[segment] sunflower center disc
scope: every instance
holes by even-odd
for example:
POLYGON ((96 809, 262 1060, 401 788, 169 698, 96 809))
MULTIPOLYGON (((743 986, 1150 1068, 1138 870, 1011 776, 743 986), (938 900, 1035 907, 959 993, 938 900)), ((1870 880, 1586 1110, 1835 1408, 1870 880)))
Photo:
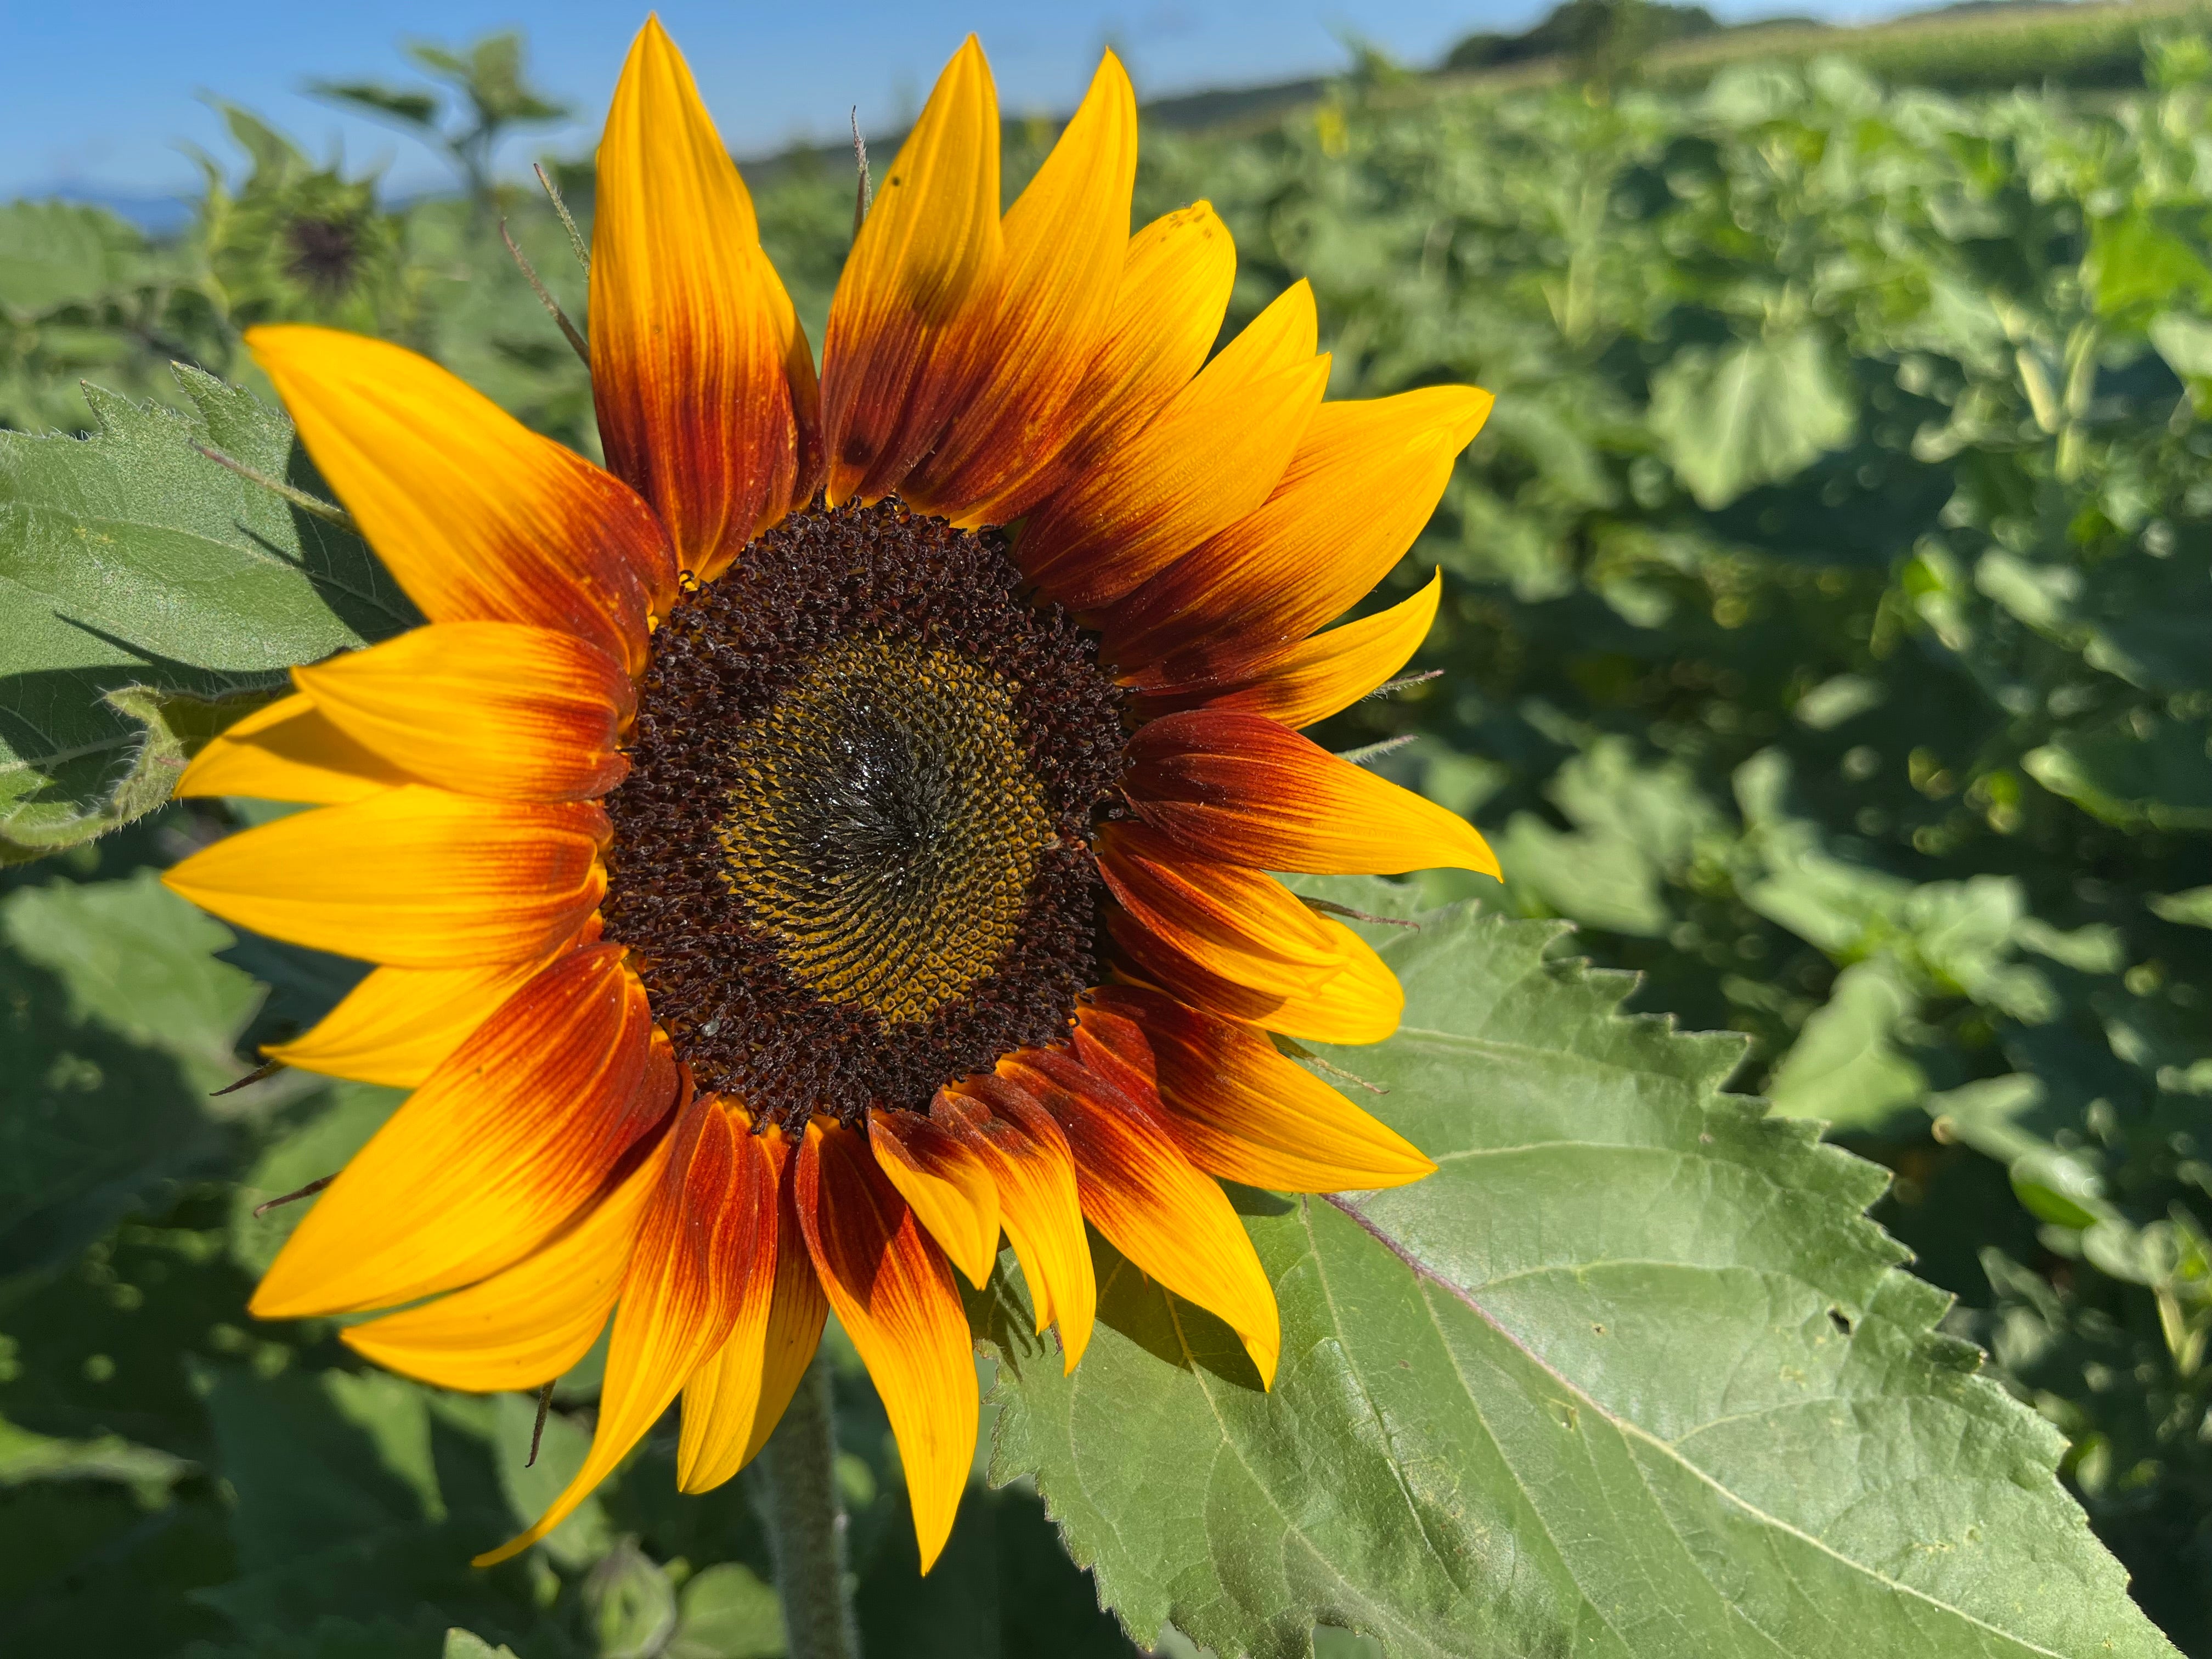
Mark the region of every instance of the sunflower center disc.
POLYGON ((1086 637, 1057 606, 1025 603, 1000 536, 967 532, 885 503, 797 513, 745 550, 732 570, 678 608, 658 631, 629 747, 634 771, 606 803, 616 829, 605 913, 609 937, 631 945, 655 1011, 702 1090, 726 1091, 769 1119, 794 1126, 818 1109, 856 1124, 872 1106, 923 1109, 939 1085, 981 1070, 1015 1047, 1064 1039, 1078 994, 1092 981, 1099 881, 1087 847, 1092 820, 1111 795, 1121 762, 1119 695, 1086 637))

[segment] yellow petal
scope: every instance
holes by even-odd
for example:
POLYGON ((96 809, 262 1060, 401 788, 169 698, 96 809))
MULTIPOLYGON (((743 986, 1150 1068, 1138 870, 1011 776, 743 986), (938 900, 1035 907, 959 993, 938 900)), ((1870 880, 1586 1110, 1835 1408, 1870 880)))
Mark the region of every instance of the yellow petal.
POLYGON ((1237 1332, 1265 1386, 1271 1385, 1280 1349, 1279 1319, 1273 1291, 1239 1219, 1216 1183, 1191 1167, 1157 1109, 1085 1067, 1066 1049, 1022 1050, 1000 1065, 1000 1075, 1016 1082, 1060 1123, 1073 1150, 1085 1214, 1133 1263, 1174 1292, 1215 1314, 1237 1332))
POLYGON ((764 1318, 775 1237, 775 1187, 767 1154, 736 1115, 709 1097, 692 1103, 672 1133, 667 1169, 649 1204, 622 1284, 592 1448, 574 1479, 536 1522, 505 1544, 475 1558, 474 1565, 487 1567, 514 1556, 550 1534, 609 1475, 744 1317, 764 1318))
POLYGON ((1139 817, 1200 857, 1255 869, 1322 873, 1395 873, 1450 866, 1498 876, 1497 859, 1480 835, 1457 815, 1335 756, 1278 723, 1256 715, 1203 709, 1165 716, 1140 728, 1128 745, 1122 793, 1139 817))
POLYGON ((1086 1347, 1093 1328, 1097 1297, 1094 1269, 1077 1189, 1073 1155, 1058 1125, 1021 1091, 988 1076, 939 1093, 932 1105, 932 1120, 968 1142, 988 1167, 998 1192, 1002 1223, 1021 1264, 1031 1296, 1036 1329, 1058 1325, 1066 1372, 1072 1373, 1086 1347))
POLYGON ((530 1390, 564 1373, 583 1359, 611 1315, 648 1198, 660 1182, 668 1146, 664 1139, 616 1188, 567 1231, 509 1268, 442 1298, 342 1330, 340 1339, 371 1361, 438 1387, 477 1392, 530 1390))
POLYGON ((622 947, 601 945, 573 953, 538 975, 441 1065, 348 1164, 295 1229, 256 1291, 251 1308, 258 1318, 291 1318, 386 1306, 477 1281, 518 1261, 566 1228, 599 1196, 635 1147, 662 1124, 677 1089, 676 1067, 664 1038, 655 1039, 642 987, 622 966, 622 947))
POLYGON ((980 1289, 988 1284, 997 1257, 1000 1225, 998 1194, 988 1170, 972 1149, 927 1118, 912 1112, 873 1110, 869 1116, 869 1141, 880 1167, 949 1258, 980 1289))
POLYGON ((1405 1000, 1395 976, 1372 950, 1341 924, 1315 913, 1263 872, 1192 856, 1160 832, 1142 823, 1105 825, 1099 836, 1099 868, 1117 903, 1107 914, 1110 936, 1146 978, 1196 1005, 1288 1036, 1341 1044, 1378 1042, 1397 1030, 1405 1000))
POLYGON ((1166 678, 1201 678, 1219 659, 1243 661, 1297 642, 1360 599, 1403 555, 1430 518, 1461 452, 1481 428, 1492 400, 1477 388, 1437 386, 1372 401, 1326 404, 1316 412, 1267 502, 1212 538, 1098 616, 1111 659, 1133 665, 1167 659, 1166 678))
POLYGON ((1144 686, 1136 705, 1141 716, 1148 718, 1197 707, 1266 716, 1293 729, 1315 724, 1374 691, 1403 667, 1429 634, 1441 598, 1441 570, 1420 592, 1395 607, 1251 659, 1218 680, 1144 686))
POLYGON ((798 1158, 797 1207, 817 1274, 831 1305, 876 1383, 896 1440, 914 1514, 922 1571, 928 1571, 949 1535, 973 1460, 979 1402, 968 1325, 949 1265, 872 1157, 863 1135, 817 1118, 809 1126, 798 1158))
POLYGON ((1000 221, 998 106, 988 63, 972 34, 948 64, 915 127, 878 185, 874 202, 845 264, 831 306, 825 337, 822 392, 829 501, 873 500, 898 488, 973 386, 977 367, 957 349, 958 328, 969 307, 988 301, 1005 255, 1000 221))
POLYGON ((779 1202, 775 1276, 764 1328, 742 1320, 720 1350, 696 1372, 684 1391, 677 1480, 681 1491, 702 1493, 724 1483, 757 1455, 787 1407, 818 1346, 828 1309, 797 1218, 794 1198, 795 1155, 780 1129, 770 1127, 759 1138, 777 1176, 779 1202))
POLYGON ((1236 274, 1234 240, 1208 203, 1200 202, 1156 220, 1129 240, 1108 336, 1090 364, 1073 399, 1075 425, 1066 442, 1048 465, 963 516, 963 524, 998 524, 1019 517, 1113 454, 1148 423, 1201 368, 1218 336, 1236 274))
POLYGON ((1261 1188, 1294 1192, 1380 1189, 1402 1185, 1433 1173, 1437 1166, 1410 1143, 1310 1073, 1280 1054, 1259 1029, 1195 1010, 1155 989, 1116 986, 1098 988, 1079 1013, 1078 1052, 1094 1070, 1101 1066, 1092 1046, 1103 1047, 1152 1085, 1177 1143, 1194 1164, 1211 1175, 1261 1188))
POLYGON ((509 623, 439 623, 293 672, 295 680, 322 714, 355 741, 428 783, 461 793, 522 801, 580 800, 605 795, 629 773, 629 761, 615 749, 618 728, 635 709, 635 692, 622 666, 595 647, 565 633, 509 623))
POLYGON ((1170 401, 1156 419, 1035 510, 1023 528, 1015 553, 1024 572, 1060 603, 1088 611, 1121 598, 1209 538, 1255 512, 1275 489, 1322 402, 1330 360, 1312 354, 1313 304, 1309 287, 1301 283, 1285 293, 1170 401))
POLYGON ((784 286, 760 247, 750 195, 699 96, 687 64, 655 17, 649 17, 634 43, 612 100, 598 158, 589 315, 594 401, 611 468, 650 501, 668 528, 680 565, 708 580, 720 573, 750 538, 781 516, 794 497, 803 448, 799 426, 817 420, 811 359, 784 286), (793 355, 808 360, 794 386, 793 355))
POLYGON ((605 876, 596 856, 606 833, 605 815, 589 805, 516 805, 457 795, 417 784, 385 791, 366 799, 291 816, 220 840, 166 872, 164 884, 223 919, 284 940, 380 963, 419 968, 478 966, 539 957, 576 931, 605 892, 605 876))
POLYGON ((415 353, 384 342, 313 326, 267 325, 248 331, 246 341, 283 398, 313 458, 392 574, 428 618, 436 622, 500 620, 556 629, 594 643, 634 673, 645 665, 648 611, 664 611, 674 593, 675 566, 664 532, 647 505, 622 481, 528 428, 449 373, 415 353))
POLYGON ((969 312, 953 349, 980 365, 975 389, 953 412, 936 446, 902 485, 902 496, 920 509, 967 524, 979 507, 1015 490, 1052 464, 1085 410, 1075 398, 1112 318, 1129 234, 1129 207, 1138 151, 1134 93, 1117 58, 1107 52, 1085 97, 1033 179, 1003 218, 1004 261, 989 301, 969 312))
POLYGON ((315 805, 356 801, 410 781, 410 774, 357 743, 319 714, 305 694, 294 693, 241 718, 212 738, 181 774, 173 793, 178 797, 238 796, 315 805))
POLYGON ((549 957, 439 970, 380 967, 367 975, 315 1026, 289 1042, 264 1045, 264 1054, 301 1070, 397 1087, 415 1088, 513 994, 548 963, 549 957))

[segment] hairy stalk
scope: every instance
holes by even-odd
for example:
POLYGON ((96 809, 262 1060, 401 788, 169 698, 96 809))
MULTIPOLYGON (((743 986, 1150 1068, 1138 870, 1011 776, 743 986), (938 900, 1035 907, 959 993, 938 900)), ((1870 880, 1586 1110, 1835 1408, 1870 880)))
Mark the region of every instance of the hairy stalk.
POLYGON ((847 1523, 837 1487, 830 1364, 817 1354, 757 1462, 750 1494, 769 1535, 790 1659, 857 1659, 859 1645, 847 1590, 847 1523))

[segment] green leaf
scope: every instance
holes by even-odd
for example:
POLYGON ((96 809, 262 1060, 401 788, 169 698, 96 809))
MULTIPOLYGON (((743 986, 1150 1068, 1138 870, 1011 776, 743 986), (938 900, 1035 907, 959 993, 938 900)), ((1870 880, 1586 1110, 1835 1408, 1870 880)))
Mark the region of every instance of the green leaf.
POLYGON ((1856 428, 1856 409, 1851 390, 1820 337, 1808 329, 1736 343, 1717 351, 1694 347, 1674 355, 1652 379, 1650 420, 1667 458, 1698 505, 1711 511, 1724 507, 1756 485, 1790 479, 1824 453, 1849 444, 1856 428))
POLYGON ((2099 220, 2091 228, 2090 244, 2082 274, 2094 295, 2097 313, 2103 317, 2152 307, 2164 307, 2185 296, 2212 301, 2212 272, 2197 250, 2203 232, 2200 215, 2158 211, 2137 207, 2113 217, 2099 220))
POLYGON ((512 1650, 503 1645, 495 1647, 467 1630, 454 1626, 447 1631, 441 1659, 517 1659, 512 1650))
POLYGON ((145 238, 136 228, 105 209, 82 204, 18 201, 0 206, 0 313, 27 321, 68 304, 91 304, 135 283, 149 261, 145 238))
POLYGON ((196 453, 208 445, 263 472, 320 490, 283 416, 242 391, 180 366, 175 373, 194 410, 189 416, 88 390, 101 429, 87 440, 0 432, 0 604, 11 624, 0 639, 0 854, 47 851, 90 838, 161 803, 187 754, 222 724, 281 689, 287 669, 413 626, 417 615, 362 542, 196 453))
POLYGON ((241 1121, 298 1096, 299 1079, 263 1084, 252 1092, 214 1100, 210 1093, 244 1073, 231 1047, 261 997, 251 977, 211 957, 232 939, 228 931, 161 886, 149 869, 125 882, 78 884, 61 880, 20 889, 0 900, 0 1279, 58 1259, 90 1241, 161 1182, 220 1165, 241 1121))
POLYGON ((1923 1075, 1889 1041, 1898 1022, 1912 1010, 1915 1000, 1896 969, 1886 960, 1856 963, 1839 975, 1828 1001, 1808 1017, 1796 1043, 1784 1056, 1768 1085, 1774 1111, 1781 1115, 1819 1120, 1845 1133, 1871 1133, 1916 1103, 1926 1087, 1923 1075))
POLYGON ((724 1562, 704 1569, 685 1582, 680 1597, 680 1619, 675 1633, 665 1651, 667 1659, 781 1659, 787 1650, 779 1600, 774 1589, 744 1565, 724 1562))
POLYGON ((1405 1028, 1389 1043, 1328 1057, 1389 1092, 1363 1101, 1443 1164, 1428 1181, 1389 1193, 1290 1200, 1249 1194, 1244 1215, 1283 1307, 1284 1360, 1272 1394, 1262 1394, 1232 1334, 1117 1261, 1103 1267, 1100 1329, 1073 1379, 1003 1278, 986 1326, 1002 1358, 994 1480, 1033 1475, 1069 1547, 1141 1642, 1170 1622, 1217 1651, 1292 1659, 1317 1621, 1375 1636, 1393 1656, 1583 1651, 1613 1655, 2166 1654, 2055 1475, 2058 1436, 1979 1375, 1976 1352, 1934 1331, 1948 1298, 1896 1269, 1900 1250, 1863 1216, 1883 1173, 1720 1089, 1741 1046, 1613 1012, 1630 981, 1545 957, 1559 930, 1462 910, 1429 915, 1418 935, 1376 940, 1407 990, 1405 1028))
POLYGON ((2150 896, 2148 901, 2148 908, 2162 919, 2174 923, 2212 929, 2212 884, 2172 894, 2150 896))
POLYGON ((2024 757, 2023 764, 2038 782, 2100 820, 2123 829, 2212 830, 2212 721, 2177 720, 2138 711, 2096 726, 2063 732, 2024 757))

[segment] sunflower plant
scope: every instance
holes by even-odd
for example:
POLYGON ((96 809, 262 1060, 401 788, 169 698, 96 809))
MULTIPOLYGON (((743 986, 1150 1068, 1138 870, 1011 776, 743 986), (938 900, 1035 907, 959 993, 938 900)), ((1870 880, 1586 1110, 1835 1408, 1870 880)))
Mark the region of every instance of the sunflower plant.
MULTIPOLYGON (((848 1504, 830 1376, 849 1355, 880 1402, 897 1549, 921 1596, 978 1510, 979 1354, 994 1365, 988 1484, 1027 1483, 1127 1637, 1278 1656, 1364 1637, 1392 1653, 2162 1652, 2056 1476, 2053 1437, 1990 1381, 1865 1211, 1883 1174, 1724 1087, 1742 1044, 1618 1012, 1629 982, 1560 953, 1559 925, 1510 917, 1489 845, 1464 819, 1302 732, 1393 683, 1424 646, 1442 579, 1364 608, 1421 532, 1492 404, 1472 385, 1334 400, 1312 290, 1294 280, 1224 341, 1237 246, 1203 199, 1132 226, 1139 124, 1129 81, 1111 53, 1025 187, 1003 202, 996 94, 976 40, 956 52, 857 220, 817 353, 761 242, 757 211, 673 42, 648 20, 626 62, 597 155, 585 345, 602 465, 532 429, 434 361, 392 341, 300 323, 253 327, 244 343, 284 406, 185 372, 185 416, 98 398, 99 434, 0 443, 0 566, 19 595, 10 708, 27 711, 5 828, 20 857, 73 846, 173 799, 222 811, 171 819, 183 857, 128 896, 155 944, 70 955, 71 899, 27 887, 6 910, 39 1020, 117 1024, 237 1093, 222 1134, 321 1099, 313 1170, 264 1162, 236 1240, 240 1364, 193 1373, 222 1434, 286 1410, 307 1352, 342 1343, 310 1387, 385 1443, 495 1446, 508 1536, 477 1535, 459 1474, 422 1461, 441 1552, 475 1561, 476 1627, 527 1641, 526 1607, 573 1601, 599 1652, 734 1652, 727 1563, 672 1575, 612 1533, 648 1473, 706 1506, 746 1468, 792 1654, 852 1652, 848 1504), (236 1062, 252 1005, 236 985, 156 1023, 105 963, 213 933, 264 961, 337 964, 344 994, 236 1062), (1437 870, 1485 885, 1443 910, 1398 876, 1437 870)), ((222 1605, 243 1621, 325 1612, 297 1577, 266 1572, 222 1605)), ((86 1190, 25 1201, 15 1249, 112 1200, 86 1190)))

